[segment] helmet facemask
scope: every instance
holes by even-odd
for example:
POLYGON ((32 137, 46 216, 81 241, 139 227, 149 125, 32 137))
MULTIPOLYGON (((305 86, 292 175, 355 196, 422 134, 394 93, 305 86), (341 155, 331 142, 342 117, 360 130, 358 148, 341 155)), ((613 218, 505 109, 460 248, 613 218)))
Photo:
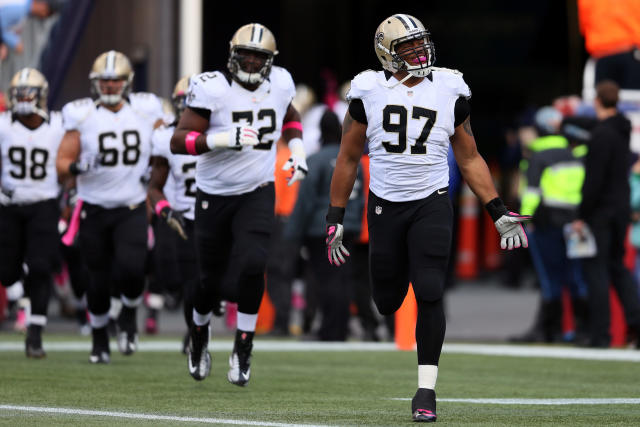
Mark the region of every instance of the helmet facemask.
POLYGON ((113 106, 117 105, 128 96, 130 89, 130 82, 124 78, 108 78, 98 77, 91 79, 92 89, 93 92, 97 97, 101 103, 107 106, 113 106), (104 81, 114 81, 123 81, 121 88, 115 93, 106 93, 102 86, 104 81))
POLYGON ((39 87, 25 86, 19 86, 10 88, 10 95, 11 109, 14 114, 22 116, 33 114, 37 114, 43 116, 46 120, 46 108, 43 108, 42 101, 44 98, 46 101, 46 93, 43 97, 43 89, 39 87))
POLYGON ((391 45, 391 51, 394 62, 398 62, 400 70, 405 70, 415 77, 425 77, 431 72, 431 68, 435 61, 435 49, 433 44, 430 40, 428 30, 420 33, 403 38, 394 40, 391 45), (412 46, 410 42, 414 40, 422 40, 421 44, 412 46))
POLYGON ((258 49, 240 46, 234 46, 231 50, 228 65, 228 69, 236 79, 243 83, 252 84, 258 84, 263 82, 270 74, 274 56, 272 52, 258 49), (261 57, 262 61, 262 65, 251 69, 250 66, 254 64, 247 63, 252 60, 248 57, 253 53, 253 57, 261 57))

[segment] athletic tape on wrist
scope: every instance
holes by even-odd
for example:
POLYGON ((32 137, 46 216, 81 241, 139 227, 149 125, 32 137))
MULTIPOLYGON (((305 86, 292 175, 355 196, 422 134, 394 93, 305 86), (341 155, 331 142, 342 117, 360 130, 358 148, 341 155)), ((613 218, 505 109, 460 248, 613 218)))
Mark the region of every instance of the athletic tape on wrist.
POLYGON ((161 216, 161 211, 166 207, 171 207, 170 203, 165 199, 163 199, 156 203, 155 208, 155 213, 159 216, 161 216))
POLYGON ((193 155, 197 155, 196 146, 195 147, 196 140, 199 135, 201 135, 201 133, 194 131, 192 131, 187 134, 185 138, 185 146, 187 153, 193 155))

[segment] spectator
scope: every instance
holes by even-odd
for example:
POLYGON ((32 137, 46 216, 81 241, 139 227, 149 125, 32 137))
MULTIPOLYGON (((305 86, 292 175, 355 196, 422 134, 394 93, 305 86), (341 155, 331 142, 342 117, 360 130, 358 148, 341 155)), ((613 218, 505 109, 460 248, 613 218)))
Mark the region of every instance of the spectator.
POLYGON ((522 336, 514 338, 514 341, 529 342, 556 342, 562 340, 562 287, 568 284, 572 297, 576 314, 580 314, 578 325, 586 327, 584 320, 586 313, 586 285, 582 277, 581 267, 578 259, 567 259, 563 230, 564 225, 574 220, 581 195, 581 189, 584 178, 584 167, 581 160, 575 157, 567 139, 559 134, 562 115, 557 109, 548 106, 539 109, 535 117, 536 127, 540 136, 530 144, 532 152, 526 172, 526 187, 522 199, 521 212, 525 215, 533 215, 533 220, 527 227, 532 259, 540 285, 541 295, 541 304, 534 327, 522 336))
MULTIPOLYGON (((634 276, 636 284, 640 284, 640 158, 633 163, 630 179, 631 199, 632 221, 631 242, 636 250, 635 266, 634 271, 634 276)), ((638 291, 640 294, 640 285, 638 291)))
POLYGON ((630 219, 629 167, 631 160, 631 153, 629 149, 631 125, 628 119, 617 110, 619 95, 619 85, 612 81, 606 80, 596 85, 596 95, 594 105, 598 122, 592 131, 585 163, 585 179, 582 191, 582 200, 579 210, 579 220, 573 221, 573 229, 579 233, 583 233, 584 223, 588 224, 595 237, 598 251, 595 257, 587 259, 583 265, 584 273, 588 286, 590 322, 590 336, 587 345, 591 347, 606 347, 610 345, 609 325, 610 321, 609 298, 609 285, 611 281, 622 303, 627 324, 631 332, 636 334, 640 327, 640 304, 637 291, 630 273, 623 264, 626 234, 630 219))
POLYGON ((0 2, 0 30, 1 34, 0 47, 0 60, 4 60, 7 57, 9 48, 20 55, 24 50, 24 45, 20 36, 21 28, 29 14, 31 14, 39 18, 46 18, 59 8, 59 1, 52 2, 43 0, 17 0, 8 2, 0 2))
MULTIPOLYGON (((325 341, 343 341, 347 338, 350 313, 349 308, 352 294, 350 270, 329 265, 325 258, 325 211, 329 201, 329 191, 336 158, 340 147, 341 125, 335 113, 327 109, 322 116, 320 123, 322 148, 308 159, 309 175, 301 184, 297 202, 289 221, 286 226, 285 235, 298 242, 302 241, 308 249, 310 266, 314 273, 315 283, 310 284, 315 292, 321 317, 321 325, 317 335, 319 339, 325 341)), ((362 194, 362 172, 360 167, 358 173, 358 182, 350 196, 344 223, 346 239, 351 243, 355 242, 360 230, 364 201, 362 194)))

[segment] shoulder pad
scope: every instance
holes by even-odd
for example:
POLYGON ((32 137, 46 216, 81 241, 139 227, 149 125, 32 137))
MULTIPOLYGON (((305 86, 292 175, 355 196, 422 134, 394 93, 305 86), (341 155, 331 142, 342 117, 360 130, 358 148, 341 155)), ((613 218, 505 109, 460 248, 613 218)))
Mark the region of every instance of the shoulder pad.
POLYGON ((358 74, 353 78, 351 82, 349 91, 347 94, 347 100, 349 101, 354 98, 360 98, 364 96, 369 91, 375 87, 378 77, 378 72, 369 69, 362 72, 358 74))
POLYGON ((62 116, 65 130, 77 130, 78 126, 95 110, 95 102, 90 98, 83 98, 67 103, 62 109, 62 116))
POLYGON ((129 94, 129 101, 131 106, 134 110, 143 114, 144 115, 156 120, 164 118, 164 113, 162 108, 162 104, 157 96, 151 93, 145 92, 138 92, 129 94))
POLYGON ((273 85, 280 89, 286 90, 290 90, 292 87, 295 92, 295 85, 292 77, 288 70, 284 68, 277 66, 273 66, 269 77, 273 85))
POLYGON ((213 72, 206 72, 192 76, 189 82, 189 87, 187 97, 187 106, 197 108, 202 108, 210 110, 215 109, 218 101, 226 95, 231 86, 229 82, 223 73, 218 70, 213 72))
POLYGON ((5 111, 0 113, 0 126, 4 127, 5 126, 11 123, 11 112, 9 111, 5 111))
POLYGON ((451 90, 456 96, 463 96, 467 98, 471 98, 471 93, 470 89, 463 78, 463 73, 455 69, 436 67, 432 67, 433 78, 438 80, 438 82, 443 84, 451 90))
POLYGON ((61 128, 63 121, 63 117, 61 112, 57 111, 50 111, 49 114, 49 123, 54 126, 60 126, 61 128))

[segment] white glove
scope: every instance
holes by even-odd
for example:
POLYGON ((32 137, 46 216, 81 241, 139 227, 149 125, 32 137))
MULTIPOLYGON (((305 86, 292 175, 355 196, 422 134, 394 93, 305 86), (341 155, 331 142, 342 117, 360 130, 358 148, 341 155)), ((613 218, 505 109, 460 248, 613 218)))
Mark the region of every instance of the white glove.
POLYGON ((297 181, 303 180, 306 176, 308 172, 308 167, 306 161, 306 156, 303 143, 300 138, 294 138, 289 141, 289 147, 291 151, 291 156, 285 163, 281 169, 285 171, 293 168, 293 174, 288 180, 288 185, 290 186, 297 181))
POLYGON ((77 171, 76 175, 85 173, 91 170, 97 170, 100 166, 101 162, 103 158, 103 154, 99 153, 81 153, 79 159, 75 163, 75 170, 77 171))
POLYGON ((328 258, 330 263, 334 265, 339 266, 346 262, 345 256, 350 256, 349 252, 343 244, 344 226, 339 223, 337 224, 327 224, 327 234, 326 241, 328 252, 328 258))
POLYGON ((521 247, 528 248, 528 239, 521 223, 530 220, 530 216, 519 215, 518 213, 511 212, 507 212, 494 222, 495 226, 501 237, 500 245, 502 249, 506 249, 510 250, 521 247))
POLYGON ((248 126, 240 126, 232 129, 230 131, 211 134, 207 134, 206 139, 207 145, 210 150, 217 148, 235 148, 245 146, 254 146, 260 143, 258 131, 252 127, 248 126))
POLYGON ((485 207, 494 221, 495 226, 501 237, 500 248, 510 250, 521 247, 528 248, 528 240, 525 232, 522 223, 531 219, 531 216, 518 214, 507 210, 500 198, 495 198, 488 203, 485 207))

